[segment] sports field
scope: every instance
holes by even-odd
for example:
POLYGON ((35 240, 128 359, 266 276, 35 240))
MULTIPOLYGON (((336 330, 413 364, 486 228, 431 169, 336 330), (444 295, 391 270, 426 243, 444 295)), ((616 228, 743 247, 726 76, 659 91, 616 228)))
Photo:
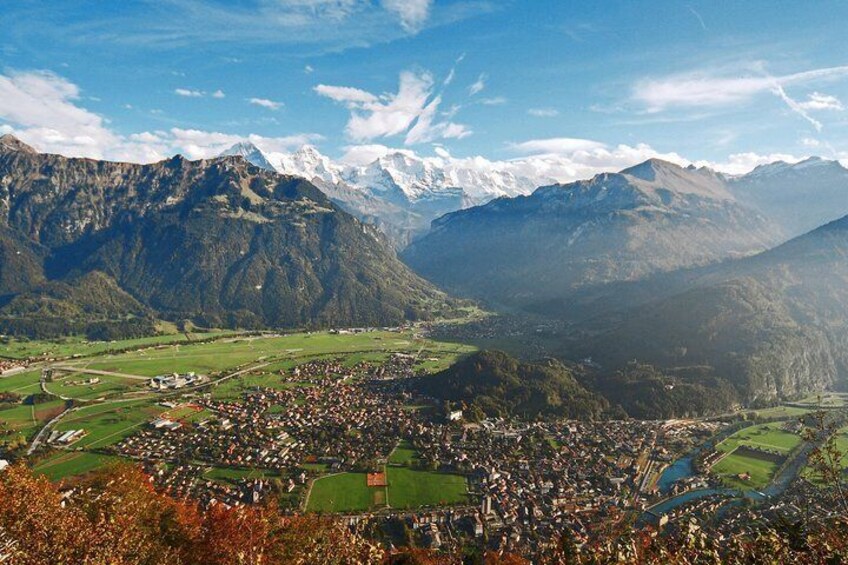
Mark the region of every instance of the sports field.
POLYGON ((343 512, 362 511, 377 508, 387 503, 392 508, 414 508, 425 506, 447 505, 464 503, 468 501, 466 479, 459 475, 413 470, 406 467, 388 466, 386 470, 389 487, 367 487, 366 473, 344 473, 323 477, 314 482, 307 504, 307 510, 317 512, 343 512))
POLYGON ((772 479, 779 468, 783 458, 802 441, 798 434, 782 430, 783 421, 743 428, 717 445, 717 450, 730 454, 713 466, 711 470, 730 486, 748 489, 765 487, 772 479), (745 450, 734 452, 740 446, 746 446, 774 453, 778 455, 759 454, 755 451, 745 450), (741 480, 737 476, 746 473, 750 475, 750 480, 741 480))
POLYGON ((410 443, 404 440, 393 450, 388 459, 388 464, 412 465, 419 457, 418 453, 410 443))
POLYGON ((375 506, 375 497, 384 496, 385 487, 367 487, 365 473, 342 473, 319 478, 313 483, 306 510, 314 512, 333 512, 362 511, 367 510, 375 506), (383 491, 383 495, 376 495, 376 491, 383 491))
POLYGON ((387 466, 389 488, 389 505, 394 508, 413 508, 424 506, 447 505, 468 502, 466 479, 460 475, 413 470, 405 467, 387 466))

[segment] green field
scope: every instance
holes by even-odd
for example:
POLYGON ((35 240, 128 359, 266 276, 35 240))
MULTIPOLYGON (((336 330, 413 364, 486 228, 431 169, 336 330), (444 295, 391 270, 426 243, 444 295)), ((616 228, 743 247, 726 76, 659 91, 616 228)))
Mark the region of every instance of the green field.
POLYGON ((393 450, 388 459, 389 464, 411 465, 418 459, 419 455, 417 451, 410 443, 404 440, 393 450))
POLYGON ((63 418, 56 426, 56 430, 63 431, 74 429, 85 429, 87 435, 73 444, 73 448, 101 448, 116 443, 135 432, 137 428, 157 416, 163 411, 162 407, 153 406, 153 399, 127 402, 101 404, 83 408, 76 411, 63 418))
POLYGON ((781 419, 798 418, 811 412, 813 408, 804 408, 792 406, 777 406, 753 411, 753 413, 756 418, 767 419, 781 419))
POLYGON ((40 462, 33 469, 35 473, 42 474, 53 481, 61 479, 85 474, 115 462, 123 460, 118 457, 94 453, 80 452, 62 452, 40 462))
MULTIPOLYGON (((848 467, 848 425, 838 430, 835 436, 835 447, 841 454, 840 465, 844 472, 848 467)), ((821 482, 821 478, 815 470, 810 466, 806 466, 803 472, 803 477, 817 484, 821 482)), ((832 460, 828 461, 832 464, 832 460)))
POLYGON ((205 333, 189 333, 187 338, 186 334, 172 333, 148 337, 108 342, 90 342, 80 336, 74 336, 52 340, 32 340, 9 338, 0 343, 0 356, 20 359, 34 357, 45 356, 63 358, 76 355, 83 356, 88 356, 129 348, 191 341, 235 334, 231 331, 217 331, 205 333))
MULTIPOLYGON (((730 486, 738 488, 762 488, 769 483, 779 468, 781 463, 769 460, 765 457, 758 457, 752 454, 732 453, 713 466, 711 470, 730 486), (743 481, 736 477, 744 472, 752 475, 749 481, 743 481)), ((784 431, 780 429, 784 424, 779 422, 746 427, 727 438, 716 446, 717 450, 728 453, 733 451, 740 446, 748 446, 773 451, 785 456, 794 448, 801 443, 801 437, 797 434, 784 431)))
POLYGON ((429 506, 464 503, 468 501, 466 479, 460 475, 413 470, 405 467, 388 466, 387 470, 389 505, 394 508, 416 508, 422 506, 429 506))
POLYGON ((848 405, 848 394, 844 393, 838 393, 829 392, 809 396, 795 403, 795 404, 808 405, 811 407, 823 407, 828 408, 843 407, 848 405))
POLYGON ((5 377, 0 377, 0 392, 12 392, 24 397, 31 394, 40 392, 40 382, 41 370, 38 371, 30 371, 19 373, 5 377))
POLYGON ((259 469, 242 469, 219 467, 213 467, 203 475, 207 478, 218 481, 236 482, 241 479, 270 478, 279 476, 276 472, 259 469))
POLYGON ((307 511, 316 512, 338 512, 366 510, 374 506, 375 498, 375 491, 381 491, 385 492, 385 488, 371 488, 366 485, 366 473, 341 473, 320 478, 315 480, 307 503, 307 511))
POLYGON ((131 379, 108 375, 88 375, 80 373, 55 375, 52 382, 44 383, 48 391, 59 396, 82 400, 90 400, 113 397, 135 390, 147 390, 147 382, 136 379, 131 379), (92 385, 71 384, 71 383, 84 381, 92 377, 99 379, 99 383, 92 385))
POLYGON ((406 467, 390 466, 386 468, 389 487, 367 487, 365 473, 343 473, 324 477, 314 481, 307 505, 307 511, 322 512, 338 512, 361 511, 380 507, 388 501, 388 505, 393 508, 412 508, 463 503, 468 501, 466 479, 459 475, 413 470, 406 467))
POLYGON ((40 427, 62 411, 65 405, 64 401, 55 400, 34 405, 18 404, 0 409, 0 444, 14 443, 29 439, 36 434, 40 427))
POLYGON ((362 360, 367 358, 380 359, 393 352, 417 353, 422 350, 422 358, 439 360, 422 361, 422 366, 436 368, 450 364, 460 355, 474 350, 470 346, 412 339, 411 332, 401 333, 376 331, 366 333, 341 335, 324 332, 294 334, 278 337, 232 338, 201 344, 181 344, 144 351, 102 356, 88 361, 84 366, 90 369, 118 372, 143 376, 153 376, 164 373, 193 371, 204 374, 221 372, 251 363, 265 361, 271 363, 268 369, 280 366, 288 368, 298 362, 322 356, 332 356, 350 361, 357 359, 362 360))

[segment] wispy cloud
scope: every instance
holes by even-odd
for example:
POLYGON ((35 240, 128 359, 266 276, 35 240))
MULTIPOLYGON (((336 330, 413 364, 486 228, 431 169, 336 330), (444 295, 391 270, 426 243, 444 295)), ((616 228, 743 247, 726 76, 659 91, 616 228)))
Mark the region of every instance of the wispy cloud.
POLYGON ((424 23, 428 19, 433 2, 432 0, 381 0, 382 6, 388 11, 398 16, 400 20, 402 27, 409 32, 417 32, 424 23))
POLYGON ((183 97, 202 97, 205 95, 202 91, 190 89, 181 88, 177 88, 174 92, 176 94, 183 97))
POLYGON ((486 86, 487 75, 485 73, 481 73, 476 81, 469 86, 468 91, 470 96, 474 96, 484 90, 486 86))
POLYGON ((284 105, 282 102, 275 101, 265 98, 258 98, 255 97, 247 99, 250 104, 265 108, 273 111, 277 110, 284 105))
POLYGON ((219 90, 214 91, 211 96, 217 99, 221 99, 226 97, 225 93, 221 89, 217 89, 219 90))
POLYGON ((496 97, 482 98, 479 100, 480 104, 491 106, 496 106, 506 104, 508 100, 502 96, 498 96, 496 97))
POLYGON ((703 18, 699 12, 695 10, 692 6, 687 6, 688 11, 695 17, 699 24, 701 28, 705 31, 707 31, 707 27, 703 18))
POLYGON ((447 119, 440 119, 438 110, 442 102, 442 94, 435 92, 435 78, 428 72, 403 71, 400 75, 398 92, 378 96, 360 88, 319 84, 313 89, 316 93, 344 105, 351 113, 345 129, 346 135, 352 140, 361 142, 386 137, 405 135, 404 142, 409 145, 447 138, 461 138, 471 134, 467 126, 450 121, 455 110, 449 111, 447 119))
POLYGON ((527 110, 527 114, 531 116, 538 117, 555 117, 559 115, 559 111, 555 109, 551 108, 532 108, 527 110))
POLYGON ((800 107, 806 110, 828 110, 843 111, 844 107, 841 101, 835 96, 823 94, 816 92, 814 92, 808 95, 808 99, 806 101, 799 103, 800 107))
POLYGON ((761 64, 759 69, 749 69, 730 76, 726 73, 705 72, 701 71, 674 75, 663 78, 639 81, 633 88, 632 99, 644 105, 648 113, 656 113, 675 107, 708 107, 737 106, 749 102, 759 95, 771 94, 783 101, 790 110, 804 119, 819 131, 823 124, 809 114, 809 110, 836 109, 841 105, 838 100, 816 93, 810 94, 807 101, 799 102, 786 92, 788 88, 835 81, 848 78, 848 66, 827 67, 786 75, 772 75, 762 70, 761 64))

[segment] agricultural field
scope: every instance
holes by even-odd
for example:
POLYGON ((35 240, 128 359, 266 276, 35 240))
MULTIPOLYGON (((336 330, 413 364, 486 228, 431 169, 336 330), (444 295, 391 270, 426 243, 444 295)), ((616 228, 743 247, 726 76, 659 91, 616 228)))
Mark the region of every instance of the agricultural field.
POLYGON ((19 442, 28 440, 37 433, 41 426, 64 410, 65 401, 55 400, 33 405, 25 404, 19 404, 0 409, 0 445, 19 442))
POLYGON ((470 346, 413 339, 410 330, 403 333, 376 331, 359 334, 332 334, 328 332, 304 333, 270 337, 263 336, 227 338, 204 344, 183 344, 113 355, 105 355, 88 361, 84 366, 89 369, 117 372, 150 377, 165 373, 193 371, 202 374, 218 373, 252 363, 269 362, 269 370, 285 370, 301 362, 323 356, 346 359, 350 364, 363 360, 380 360, 394 352, 420 354, 422 368, 435 369, 452 364, 458 356, 473 350, 470 346))
POLYGON ((770 482, 782 463, 782 458, 803 441, 799 434, 783 431, 784 421, 747 427, 735 433, 717 445, 716 449, 729 454, 713 466, 711 470, 730 486, 743 489, 762 488, 770 482), (774 456, 752 450, 742 449, 736 452, 739 447, 748 447, 774 453, 774 456), (737 476, 746 473, 751 476, 749 480, 741 480, 737 476))
POLYGON ((84 429, 87 434, 71 446, 75 448, 102 448, 113 444, 130 435, 140 426, 159 415, 164 410, 152 404, 151 400, 139 400, 141 401, 119 402, 96 405, 79 409, 63 418, 56 426, 55 430, 62 431, 77 429, 84 429))
POLYGON ((192 341, 232 335, 237 332, 227 331, 215 331, 204 333, 170 333, 140 338, 107 342, 99 341, 89 341, 80 335, 52 340, 33 340, 10 338, 5 338, 0 344, 0 356, 18 359, 38 357, 65 358, 75 356, 89 356, 98 355, 108 351, 114 351, 128 348, 152 346, 173 343, 184 343, 192 341))
POLYGON ((774 407, 757 410, 751 412, 755 418, 762 419, 782 419, 799 418, 811 412, 813 408, 806 408, 782 405, 774 407))
POLYGON ((38 463, 33 469, 36 474, 41 474, 54 481, 70 477, 82 475, 99 469, 105 466, 125 460, 119 457, 94 453, 70 451, 72 452, 61 452, 38 463))
POLYGON ((808 406, 812 408, 818 407, 825 408, 834 408, 845 407, 848 403, 848 394, 844 393, 828 392, 809 396, 793 404, 808 406))
POLYGON ((22 397, 32 394, 40 392, 40 382, 41 370, 36 371, 28 371, 19 373, 4 377, 0 377, 0 392, 11 392, 17 394, 22 397))
MULTIPOLYGON (((848 470, 848 426, 847 426, 837 430, 835 437, 835 446, 839 453, 841 453, 840 464, 841 468, 845 471, 848 470)), ((821 478, 813 468, 814 467, 808 465, 802 472, 803 477, 817 484, 821 482, 821 478)), ((828 463, 833 464, 832 459, 828 463)))
POLYGON ((144 390, 148 387, 146 381, 126 378, 114 375, 90 375, 83 373, 56 374, 51 382, 45 384, 47 390, 51 393, 61 397, 86 401, 117 396, 135 390, 144 390), (82 384, 92 378, 100 380, 95 384, 82 384))

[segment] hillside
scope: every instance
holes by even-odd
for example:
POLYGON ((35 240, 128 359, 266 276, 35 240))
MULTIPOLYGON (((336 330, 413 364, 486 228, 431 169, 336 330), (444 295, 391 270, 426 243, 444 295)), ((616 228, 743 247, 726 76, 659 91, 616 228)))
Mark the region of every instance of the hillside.
POLYGON ((848 216, 760 255, 687 273, 615 288, 617 307, 605 310, 603 296, 594 297, 595 318, 585 325, 586 335, 571 346, 570 355, 591 355, 609 370, 626 365, 629 360, 636 359, 667 368, 707 365, 710 374, 728 380, 738 389, 742 401, 756 403, 788 398, 829 387, 844 388, 848 382, 848 339, 844 330, 848 315, 848 216), (629 297, 634 305, 625 307, 629 297))
POLYGON ((590 180, 539 188, 530 196, 496 200, 488 204, 450 214, 435 221, 431 232, 404 251, 403 259, 422 275, 452 291, 507 306, 524 308, 555 299, 560 300, 581 288, 614 282, 637 280, 658 273, 715 262, 730 257, 746 256, 766 249, 780 240, 780 229, 760 215, 738 203, 721 177, 706 169, 683 168, 658 160, 651 160, 616 174, 601 174, 590 180))
POLYGON ((602 398, 588 391, 577 382, 568 368, 554 360, 532 363, 521 362, 500 351, 482 351, 465 358, 446 370, 432 376, 422 377, 416 385, 420 392, 439 399, 466 404, 471 414, 491 416, 510 416, 533 419, 542 416, 549 416, 586 419, 598 418, 609 409, 609 404, 602 398))
MULTIPOLYGON (((44 302, 33 311, 35 298, 49 296, 41 285, 45 280, 67 282, 97 271, 134 301, 125 313, 135 313, 137 303, 163 317, 174 319, 192 318, 208 326, 283 327, 310 325, 386 325, 426 316, 445 305, 446 297, 401 264, 380 233, 340 210, 308 181, 261 170, 237 156, 190 162, 178 156, 149 166, 40 155, 5 135, 0 157, 0 251, 21 268, 0 267, 0 281, 6 304, 0 315, 17 316, 25 300, 29 312, 44 312, 44 302)), ((52 312, 73 312, 79 305, 58 305, 51 294, 52 312)))
POLYGON ((778 162, 760 166, 747 174, 729 181, 729 188, 738 199, 772 219, 781 226, 787 238, 796 237, 848 214, 848 170, 838 162, 813 157, 794 164, 778 162))

